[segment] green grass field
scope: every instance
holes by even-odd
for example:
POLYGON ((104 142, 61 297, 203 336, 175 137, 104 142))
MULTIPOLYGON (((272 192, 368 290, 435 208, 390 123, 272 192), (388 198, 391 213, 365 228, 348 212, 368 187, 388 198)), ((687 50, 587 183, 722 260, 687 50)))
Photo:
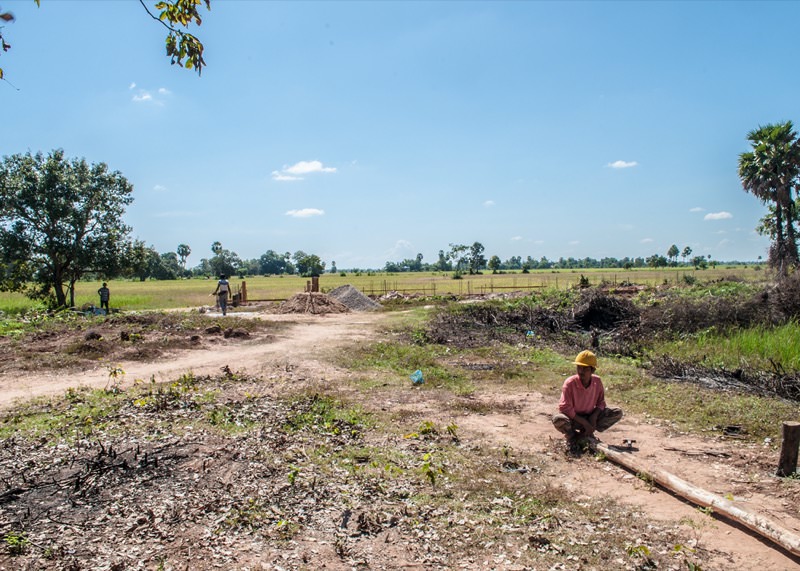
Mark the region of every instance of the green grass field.
MULTIPOLYGON (((667 283, 673 285, 684 283, 686 275, 703 282, 734 276, 750 281, 764 279, 764 272, 741 266, 719 266, 715 269, 695 270, 690 268, 614 270, 539 270, 524 274, 519 272, 499 274, 466 275, 461 279, 453 279, 452 274, 439 272, 352 274, 326 274, 320 277, 320 288, 324 292, 348 283, 368 295, 381 295, 393 290, 405 293, 420 293, 428 296, 465 295, 542 288, 564 289, 578 284, 583 275, 593 286, 603 281, 618 284, 626 282, 653 286, 667 283)), ((111 307, 124 310, 151 310, 210 305, 214 301, 210 295, 216 285, 216 279, 195 278, 187 280, 161 281, 147 281, 113 280, 108 283, 111 293, 111 307)), ((234 293, 246 282, 248 300, 284 300, 304 290, 309 279, 298 276, 257 276, 244 279, 230 279, 234 293)), ((19 294, 0 292, 0 310, 13 314, 38 305, 19 294)), ((96 292, 101 282, 79 282, 76 288, 76 306, 100 303, 96 292)))

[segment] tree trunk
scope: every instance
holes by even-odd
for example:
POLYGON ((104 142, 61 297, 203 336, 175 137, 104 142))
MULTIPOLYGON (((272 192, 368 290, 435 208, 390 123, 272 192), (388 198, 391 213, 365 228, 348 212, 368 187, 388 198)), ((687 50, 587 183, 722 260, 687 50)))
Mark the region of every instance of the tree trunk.
POLYGON ((75 300, 74 302, 75 294, 75 280, 70 280, 70 282, 68 288, 70 301, 69 306, 74 308, 75 304, 75 300))
POLYGON ((800 422, 787 421, 783 423, 783 438, 777 475, 781 477, 788 477, 795 473, 797 469, 798 455, 798 450, 800 447, 800 422))
POLYGON ((54 273, 52 286, 55 294, 57 308, 66 307, 66 295, 63 286, 63 282, 59 273, 54 273))
POLYGON ((788 273, 788 269, 786 266, 786 251, 784 231, 783 226, 783 208, 780 199, 776 196, 775 202, 776 220, 775 249, 775 255, 776 259, 773 264, 777 269, 780 276, 785 277, 788 273))
POLYGON ((800 537, 794 533, 760 514, 736 505, 732 502, 717 495, 695 486, 662 469, 646 466, 630 454, 600 442, 595 445, 597 450, 603 452, 608 459, 638 474, 650 477, 654 483, 698 505, 711 508, 717 513, 721 514, 729 519, 746 527, 780 546, 794 556, 800 556, 800 537))

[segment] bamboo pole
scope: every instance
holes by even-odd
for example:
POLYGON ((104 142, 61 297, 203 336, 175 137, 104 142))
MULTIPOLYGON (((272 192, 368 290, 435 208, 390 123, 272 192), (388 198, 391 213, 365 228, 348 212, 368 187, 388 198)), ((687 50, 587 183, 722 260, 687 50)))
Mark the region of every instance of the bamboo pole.
POLYGON ((650 477, 654 483, 697 505, 711 508, 715 511, 755 532, 764 538, 768 539, 796 557, 800 557, 800 536, 758 513, 743 508, 724 498, 695 486, 662 469, 647 466, 629 454, 620 451, 600 442, 596 442, 594 446, 596 450, 601 452, 611 461, 627 469, 650 477))

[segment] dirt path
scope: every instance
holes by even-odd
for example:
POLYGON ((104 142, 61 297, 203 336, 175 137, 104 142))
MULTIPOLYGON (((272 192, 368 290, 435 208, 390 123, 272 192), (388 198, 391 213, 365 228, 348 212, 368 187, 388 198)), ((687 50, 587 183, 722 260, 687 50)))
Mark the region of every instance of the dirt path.
MULTIPOLYGON (((651 485, 609 462, 596 462, 591 457, 569 458, 563 453, 561 443, 548 418, 557 402, 536 392, 479 392, 473 398, 492 404, 509 404, 488 410, 515 410, 509 413, 465 414, 455 419, 462 439, 523 452, 548 455, 553 482, 572 492, 575 497, 607 497, 638 508, 657 519, 678 522, 690 529, 694 544, 685 547, 703 546, 717 555, 703 567, 713 569, 758 569, 762 571, 800 570, 800 562, 752 533, 698 511, 695 507, 651 485)), ((198 375, 215 374, 223 367, 268 379, 291 370, 292 378, 345 384, 348 373, 330 364, 329 355, 352 344, 375 337, 386 313, 352 313, 321 316, 291 315, 261 315, 254 318, 291 321, 293 325, 267 342, 257 340, 211 349, 185 351, 153 363, 125 362, 119 364, 125 372, 123 387, 139 380, 170 381, 189 371, 198 375)), ((607 444, 621 444, 624 437, 636 439, 636 458, 669 471, 699 487, 741 503, 745 507, 759 512, 800 536, 800 521, 792 490, 772 474, 777 463, 777 453, 762 446, 707 439, 673 433, 668 427, 651 424, 640 418, 628 417, 601 437, 607 444)), ((72 386, 104 387, 109 381, 108 368, 99 366, 87 372, 67 375, 55 374, 0 375, 0 407, 10 407, 16 400, 61 393, 72 386)), ((425 391, 390 395, 388 404, 412 408, 428 418, 449 422, 451 418, 439 418, 443 407, 425 391)))
MULTIPOLYGON (((277 367, 288 367, 305 371, 306 375, 321 374, 331 370, 331 366, 321 359, 330 352, 365 338, 373 332, 375 324, 382 319, 382 314, 370 313, 333 314, 322 316, 301 315, 249 314, 244 313, 237 316, 292 322, 291 326, 286 330, 265 340, 259 339, 218 347, 182 351, 153 362, 129 361, 117 363, 125 373, 120 387, 130 386, 136 380, 170 381, 189 371, 197 375, 218 373, 225 365, 232 370, 267 376, 277 367)), ((110 382, 108 366, 99 366, 91 370, 65 375, 59 372, 0 374, 0 408, 6 408, 19 399, 60 394, 70 387, 85 387, 102 388, 110 382)))

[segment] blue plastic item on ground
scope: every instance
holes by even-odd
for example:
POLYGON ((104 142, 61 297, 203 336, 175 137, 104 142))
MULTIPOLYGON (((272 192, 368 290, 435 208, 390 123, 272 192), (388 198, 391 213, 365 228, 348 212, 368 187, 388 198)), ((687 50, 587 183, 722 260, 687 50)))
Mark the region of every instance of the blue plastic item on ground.
POLYGON ((424 379, 423 374, 421 370, 416 370, 412 375, 411 373, 410 378, 415 385, 424 383, 424 379))

